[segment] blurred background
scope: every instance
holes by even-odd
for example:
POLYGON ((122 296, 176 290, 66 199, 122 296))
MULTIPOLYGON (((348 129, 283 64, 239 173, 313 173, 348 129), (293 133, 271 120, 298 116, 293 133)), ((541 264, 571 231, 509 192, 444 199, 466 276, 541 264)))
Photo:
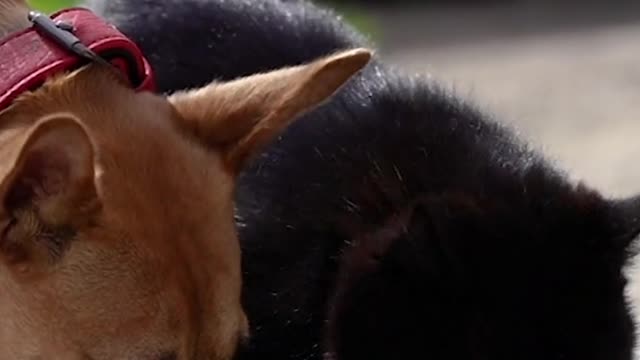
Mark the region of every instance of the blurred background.
MULTIPOLYGON (((502 121, 508 122, 574 178, 579 179, 611 196, 620 196, 640 192, 640 166, 636 160, 640 155, 640 93, 640 1, 610 0, 379 0, 327 0, 323 2, 344 14, 345 18, 371 37, 387 60, 410 72, 427 73, 460 95, 470 99, 502 121)), ((74 0, 32 0, 35 7, 48 11, 73 4, 74 0)))

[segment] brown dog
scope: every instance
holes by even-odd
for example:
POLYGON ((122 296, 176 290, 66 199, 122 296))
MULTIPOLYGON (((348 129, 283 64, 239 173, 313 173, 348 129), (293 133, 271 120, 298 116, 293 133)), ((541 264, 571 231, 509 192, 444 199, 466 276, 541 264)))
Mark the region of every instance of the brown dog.
MULTIPOLYGON (((240 255, 233 218, 234 177, 252 156, 302 112, 320 104, 368 62, 371 54, 365 50, 352 50, 321 59, 307 65, 252 76, 166 97, 134 92, 108 69, 93 64, 52 79, 36 91, 24 94, 0 115, 0 320, 0 359, 229 359, 248 328, 240 303, 240 255)), ((27 8, 22 1, 0 0, 0 35, 24 26, 27 8)))

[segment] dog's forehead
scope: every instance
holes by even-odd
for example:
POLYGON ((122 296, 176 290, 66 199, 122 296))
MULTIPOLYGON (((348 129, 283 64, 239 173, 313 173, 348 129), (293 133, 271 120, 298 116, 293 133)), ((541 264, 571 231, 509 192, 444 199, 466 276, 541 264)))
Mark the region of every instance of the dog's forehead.
POLYGON ((109 198, 105 201, 118 200, 130 206, 146 206, 148 211, 179 217, 185 215, 182 211, 201 209, 222 205, 231 200, 228 195, 233 186, 233 176, 224 170, 221 157, 217 154, 192 144, 178 136, 171 135, 166 138, 149 139, 154 134, 149 134, 147 138, 142 137, 137 145, 132 143, 130 148, 113 151, 105 155, 109 157, 99 168, 96 174, 98 184, 109 198))
MULTIPOLYGON (((174 245, 184 249, 180 253, 190 261, 220 244, 233 234, 233 199, 234 177, 223 168, 223 161, 220 155, 191 141, 180 134, 163 129, 156 131, 149 130, 136 141, 131 141, 128 148, 110 151, 109 157, 103 161, 96 179, 98 190, 104 204, 104 211, 118 218, 121 226, 131 233, 132 240, 144 242, 159 250, 158 245, 169 242, 168 253, 174 245)), ((225 254, 225 249, 221 248, 216 253, 225 254)))

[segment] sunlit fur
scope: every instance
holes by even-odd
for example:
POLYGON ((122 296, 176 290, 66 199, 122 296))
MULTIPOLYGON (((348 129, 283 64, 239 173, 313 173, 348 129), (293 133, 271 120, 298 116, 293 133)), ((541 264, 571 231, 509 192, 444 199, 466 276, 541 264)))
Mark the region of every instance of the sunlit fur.
POLYGON ((28 26, 27 11, 28 7, 24 0, 2 0, 0 3, 0 37, 3 37, 9 33, 23 28, 28 26))

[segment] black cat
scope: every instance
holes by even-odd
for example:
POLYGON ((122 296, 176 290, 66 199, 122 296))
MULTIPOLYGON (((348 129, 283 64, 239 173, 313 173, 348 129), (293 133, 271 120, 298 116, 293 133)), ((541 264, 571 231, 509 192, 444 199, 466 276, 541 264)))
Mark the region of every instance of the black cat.
MULTIPOLYGON (((583 185, 574 184, 495 121, 427 80, 405 75, 377 60, 326 104, 300 119, 258 159, 242 178, 238 191, 237 219, 244 253, 244 299, 252 327, 252 337, 241 359, 299 359, 554 360, 630 360, 634 342, 634 327, 624 295, 625 281, 621 271, 630 255, 631 244, 640 229, 640 200, 609 200, 583 185)), ((157 70, 162 92, 203 85, 214 78, 226 79, 308 61, 339 49, 367 45, 366 40, 332 13, 302 0, 101 0, 90 4, 140 44, 157 70)))

